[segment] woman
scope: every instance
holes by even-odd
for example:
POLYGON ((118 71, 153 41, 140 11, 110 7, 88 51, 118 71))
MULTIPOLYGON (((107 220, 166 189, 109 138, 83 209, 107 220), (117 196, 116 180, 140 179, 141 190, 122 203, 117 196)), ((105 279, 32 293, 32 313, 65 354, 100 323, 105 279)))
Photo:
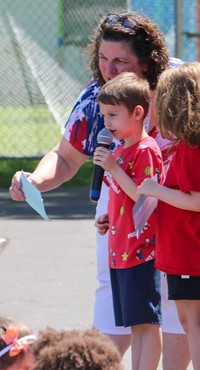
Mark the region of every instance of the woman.
MULTIPOLYGON (((86 49, 94 77, 79 97, 66 124, 65 131, 62 139, 40 162, 35 171, 31 174, 27 173, 28 180, 41 191, 48 191, 60 185, 64 182, 73 177, 83 163, 92 156, 97 143, 97 135, 104 125, 103 118, 100 113, 97 101, 97 96, 101 85, 121 72, 128 71, 134 72, 148 80, 152 93, 152 99, 160 73, 167 68, 169 61, 167 50, 162 35, 154 23, 144 17, 133 12, 121 14, 110 14, 102 18, 94 31, 91 42, 86 49)), ((102 332, 108 334, 118 347, 123 356, 130 344, 130 329, 115 328, 110 285, 110 279, 107 260, 107 236, 97 235, 97 277, 99 285, 96 291, 96 296, 94 312, 94 325, 102 332)), ((12 199, 20 201, 24 200, 20 180, 20 171, 13 176, 10 193, 12 199)), ((108 188, 105 181, 102 186, 101 196, 98 202, 96 218, 107 212, 107 198, 108 188)), ((147 130, 153 129, 155 125, 152 104, 146 122, 147 130)), ((113 152, 116 147, 117 142, 113 141, 111 148, 113 152)), ((187 364, 187 346, 184 350, 187 364)), ((182 365, 178 367, 183 370, 188 366, 182 365)), ((180 359, 181 363, 184 357, 181 353, 180 359)), ((172 343, 171 337, 169 343, 172 343)))

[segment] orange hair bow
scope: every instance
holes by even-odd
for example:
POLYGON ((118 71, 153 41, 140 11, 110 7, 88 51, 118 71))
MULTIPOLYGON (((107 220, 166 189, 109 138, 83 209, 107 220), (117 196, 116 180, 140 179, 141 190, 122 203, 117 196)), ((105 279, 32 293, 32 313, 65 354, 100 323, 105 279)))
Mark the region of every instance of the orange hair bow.
POLYGON ((9 352, 10 357, 12 357, 18 355, 21 351, 26 349, 28 347, 28 343, 26 339, 28 337, 25 337, 18 339, 19 335, 18 330, 15 328, 8 328, 6 331, 5 335, 3 335, 1 336, 2 340, 6 343, 7 347, 3 350, 0 352, 3 352, 2 355, 7 352, 9 352))

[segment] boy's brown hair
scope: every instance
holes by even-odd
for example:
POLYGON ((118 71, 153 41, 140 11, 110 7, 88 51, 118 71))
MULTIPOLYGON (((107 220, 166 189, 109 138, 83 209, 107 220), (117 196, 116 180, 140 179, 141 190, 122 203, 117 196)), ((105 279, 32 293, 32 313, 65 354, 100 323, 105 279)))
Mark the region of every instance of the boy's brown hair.
POLYGON ((148 82, 144 78, 138 77, 135 73, 131 72, 123 72, 112 79, 102 86, 98 95, 98 102, 104 104, 117 105, 121 104, 125 106, 129 110, 130 114, 138 104, 144 108, 144 115, 143 119, 147 115, 149 106, 150 95, 150 91, 148 82))

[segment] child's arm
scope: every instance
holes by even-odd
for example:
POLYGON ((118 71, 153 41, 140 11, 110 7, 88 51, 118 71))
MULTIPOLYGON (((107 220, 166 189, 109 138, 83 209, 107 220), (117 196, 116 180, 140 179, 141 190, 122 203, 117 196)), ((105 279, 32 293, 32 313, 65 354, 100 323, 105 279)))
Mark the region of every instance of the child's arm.
POLYGON ((105 214, 101 216, 95 220, 95 227, 97 227, 99 234, 102 235, 106 234, 107 230, 108 232, 109 226, 108 214, 105 214))
POLYGON ((94 164, 99 165, 109 172, 117 182, 119 185, 123 190, 132 200, 137 201, 139 195, 136 195, 136 192, 137 188, 135 183, 116 162, 115 158, 113 156, 108 149, 107 149, 103 147, 97 147, 94 153, 93 162, 94 164))
POLYGON ((183 192, 180 190, 172 189, 165 186, 159 184, 149 178, 148 178, 143 181, 141 185, 137 187, 137 193, 138 195, 143 194, 148 196, 152 196, 157 198, 164 202, 177 208, 196 212, 200 212, 200 192, 183 192))

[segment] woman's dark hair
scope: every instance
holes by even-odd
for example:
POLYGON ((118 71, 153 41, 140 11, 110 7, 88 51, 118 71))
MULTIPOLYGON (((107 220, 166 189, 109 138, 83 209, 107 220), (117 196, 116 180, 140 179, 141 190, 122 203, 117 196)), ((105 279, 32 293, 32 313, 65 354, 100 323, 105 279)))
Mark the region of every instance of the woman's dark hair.
POLYGON ((146 72, 142 75, 148 80, 151 89, 155 90, 159 76, 168 66, 169 58, 163 35, 154 23, 140 14, 133 12, 129 12, 124 14, 109 14, 101 19, 92 36, 91 41, 87 46, 85 51, 90 61, 90 66, 92 70, 94 77, 101 86, 105 83, 99 68, 99 56, 98 54, 101 41, 126 42, 134 54, 138 59, 139 64, 142 65, 146 64, 148 68, 146 72))

